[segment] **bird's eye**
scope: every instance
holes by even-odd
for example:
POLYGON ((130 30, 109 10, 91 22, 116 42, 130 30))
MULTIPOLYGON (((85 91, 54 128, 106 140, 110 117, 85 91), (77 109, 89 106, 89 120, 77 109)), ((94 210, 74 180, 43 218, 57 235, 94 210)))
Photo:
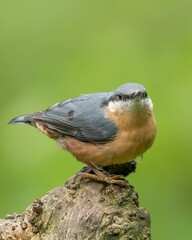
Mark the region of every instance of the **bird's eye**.
POLYGON ((131 99, 131 95, 127 94, 129 95, 126 95, 126 100, 130 100, 131 99))
POLYGON ((148 96, 146 92, 143 92, 142 94, 142 98, 147 98, 147 96, 148 96))
POLYGON ((115 100, 119 101, 123 100, 123 96, 121 94, 117 94, 115 97, 115 100))

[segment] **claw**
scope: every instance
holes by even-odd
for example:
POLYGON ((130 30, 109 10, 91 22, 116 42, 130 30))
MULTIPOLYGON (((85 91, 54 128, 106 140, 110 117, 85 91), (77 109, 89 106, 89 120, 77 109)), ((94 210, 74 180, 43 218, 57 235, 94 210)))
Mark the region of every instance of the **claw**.
POLYGON ((115 180, 118 179, 116 180, 122 179, 120 180, 125 180, 123 175, 114 175, 110 176, 110 178, 115 180))
POLYGON ((121 175, 107 176, 103 174, 99 175, 87 173, 85 172, 86 173, 81 173, 81 176, 84 178, 90 178, 96 180, 96 181, 105 182, 109 184, 114 184, 123 186, 127 186, 127 181, 124 179, 123 179, 121 175))

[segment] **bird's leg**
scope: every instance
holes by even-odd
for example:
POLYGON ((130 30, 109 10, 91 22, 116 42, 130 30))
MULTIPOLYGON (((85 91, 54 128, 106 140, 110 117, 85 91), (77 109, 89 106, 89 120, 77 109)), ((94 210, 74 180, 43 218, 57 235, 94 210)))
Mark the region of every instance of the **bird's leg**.
POLYGON ((109 184, 116 184, 120 185, 125 186, 127 185, 126 181, 121 175, 117 175, 111 176, 104 174, 106 173, 101 172, 99 168, 96 164, 92 163, 89 163, 87 164, 88 166, 95 174, 93 174, 85 172, 81 173, 81 176, 85 178, 89 178, 93 179, 97 181, 105 182, 109 184))

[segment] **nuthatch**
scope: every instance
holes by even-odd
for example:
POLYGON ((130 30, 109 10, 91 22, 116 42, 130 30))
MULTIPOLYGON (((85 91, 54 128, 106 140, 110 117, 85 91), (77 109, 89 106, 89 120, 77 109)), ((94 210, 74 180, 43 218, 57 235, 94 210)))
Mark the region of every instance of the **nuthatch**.
POLYGON ((74 155, 79 160, 86 164, 96 174, 87 173, 83 173, 84 177, 88 177, 100 181, 104 181, 108 183, 120 184, 125 185, 124 181, 119 175, 111 176, 105 174, 100 170, 99 166, 105 166, 125 163, 132 160, 141 155, 153 144, 156 134, 156 124, 153 113, 153 105, 151 100, 148 96, 144 87, 137 83, 127 83, 112 92, 104 92, 88 94, 57 103, 46 110, 39 112, 14 118, 8 123, 16 124, 23 123, 32 125, 51 138, 55 139, 60 146, 74 155))

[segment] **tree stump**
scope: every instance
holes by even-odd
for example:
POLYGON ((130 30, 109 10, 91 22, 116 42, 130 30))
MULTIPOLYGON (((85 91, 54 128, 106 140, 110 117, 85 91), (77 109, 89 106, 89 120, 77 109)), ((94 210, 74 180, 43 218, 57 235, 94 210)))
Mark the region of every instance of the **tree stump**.
MULTIPOLYGON (((127 186, 111 185, 101 182, 97 182, 91 179, 84 179, 78 176, 74 176, 63 185, 50 191, 41 199, 37 199, 27 208, 23 214, 15 214, 6 216, 6 218, 0 220, 0 240, 30 240, 117 240, 150 240, 150 216, 147 210, 139 206, 138 200, 138 196, 133 187, 128 182, 127 186)), ((111 173, 122 173, 126 175, 135 169, 135 163, 124 165, 116 167, 111 167, 105 168, 111 173)), ((80 172, 91 171, 85 167, 80 172)))

